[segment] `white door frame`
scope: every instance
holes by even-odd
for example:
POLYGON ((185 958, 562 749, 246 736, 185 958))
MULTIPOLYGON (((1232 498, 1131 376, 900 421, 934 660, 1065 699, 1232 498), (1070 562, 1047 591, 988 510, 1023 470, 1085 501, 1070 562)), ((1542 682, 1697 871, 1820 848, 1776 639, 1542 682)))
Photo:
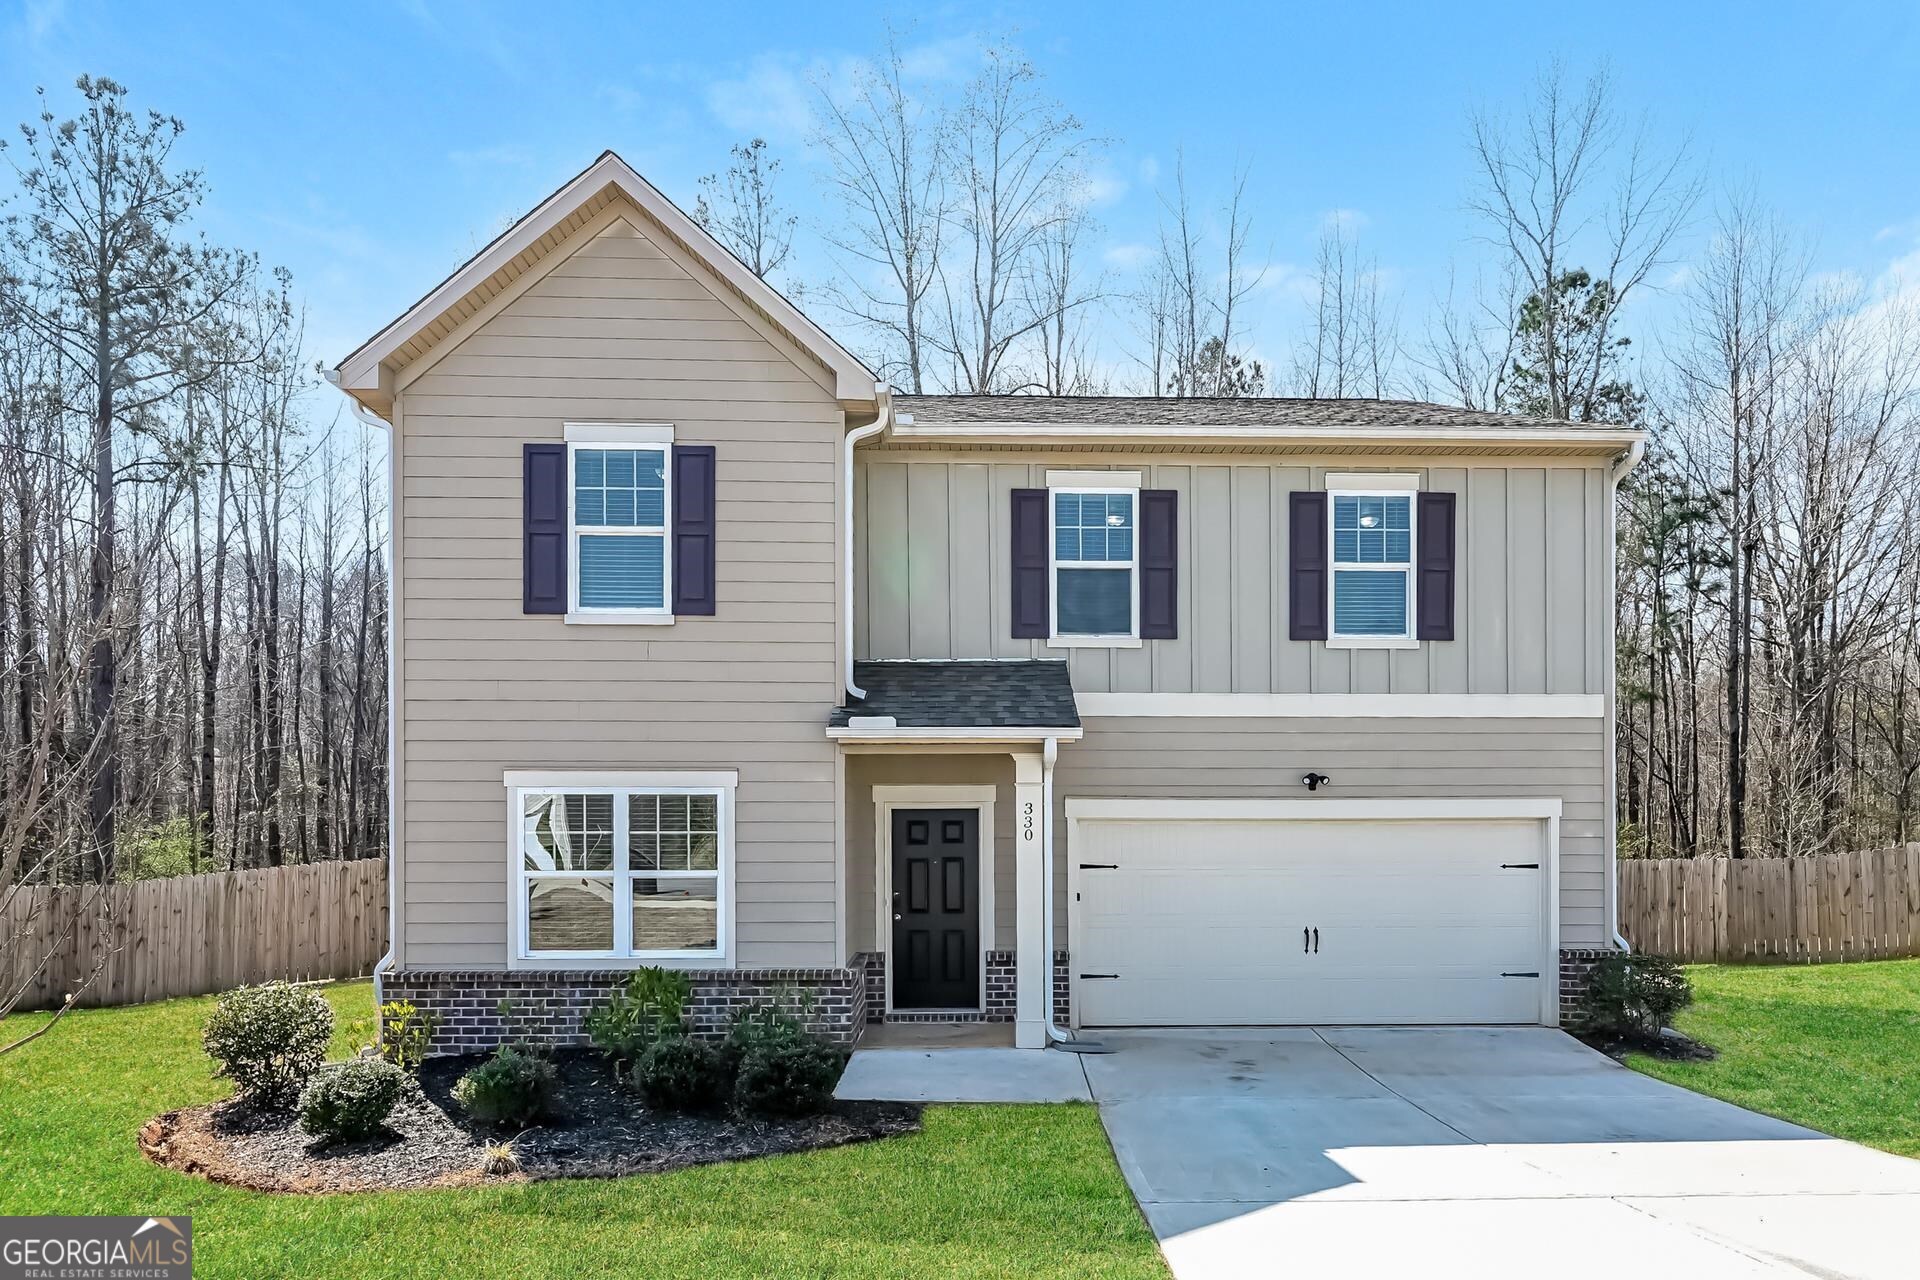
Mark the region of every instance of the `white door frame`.
POLYGON ((995 856, 994 809, 997 793, 996 784, 948 785, 875 785, 871 788, 875 811, 875 945, 885 960, 884 1013, 894 1012, 891 889, 892 856, 891 837, 893 812, 902 809, 972 809, 977 811, 977 872, 976 901, 980 918, 979 937, 977 1012, 985 1014, 987 953, 993 949, 995 856))
MULTIPOLYGON (((1081 876, 1077 851, 1083 821, 1252 821, 1265 820, 1450 822, 1484 820, 1537 820, 1542 832, 1540 1024, 1559 1026, 1559 826, 1563 802, 1557 797, 1530 798, 1436 799, 1408 798, 1356 799, 1066 799, 1069 940, 1079 938, 1078 907, 1081 894, 1081 876)), ((1070 1025, 1079 1028, 1081 983, 1070 983, 1070 1025)))

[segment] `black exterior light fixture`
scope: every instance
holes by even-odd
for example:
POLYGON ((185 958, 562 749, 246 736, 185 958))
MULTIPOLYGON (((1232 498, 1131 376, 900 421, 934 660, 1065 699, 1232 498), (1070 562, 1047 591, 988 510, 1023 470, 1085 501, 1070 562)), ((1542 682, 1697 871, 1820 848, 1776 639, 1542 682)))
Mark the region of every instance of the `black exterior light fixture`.
POLYGON ((1327 775, 1316 772, 1309 772, 1301 778, 1302 784, 1311 792, 1316 791, 1322 786, 1330 784, 1331 780, 1327 775))

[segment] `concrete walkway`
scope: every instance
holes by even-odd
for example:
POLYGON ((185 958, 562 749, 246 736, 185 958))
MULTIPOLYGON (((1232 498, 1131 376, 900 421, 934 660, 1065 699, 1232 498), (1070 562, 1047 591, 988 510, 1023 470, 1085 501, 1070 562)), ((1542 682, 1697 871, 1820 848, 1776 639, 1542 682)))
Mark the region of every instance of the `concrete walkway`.
POLYGON ((1831 1138, 1640 1076, 1553 1030, 1538 1028, 1102 1031, 1117 1053, 1082 1060, 1121 1166, 1179 1280, 1256 1276, 1608 1278, 1639 1274, 1689 1277, 1912 1277, 1920 1274, 1912 1223, 1920 1217, 1920 1164, 1831 1138))
POLYGON ((871 1028, 863 1037, 835 1091, 840 1099, 874 1099, 919 1102, 965 1102, 992 1103, 1092 1101, 1088 1083, 1076 1055, 1055 1051, 1018 1050, 1011 1047, 1010 1029, 1003 1024, 965 1025, 953 1028, 904 1024, 871 1028))

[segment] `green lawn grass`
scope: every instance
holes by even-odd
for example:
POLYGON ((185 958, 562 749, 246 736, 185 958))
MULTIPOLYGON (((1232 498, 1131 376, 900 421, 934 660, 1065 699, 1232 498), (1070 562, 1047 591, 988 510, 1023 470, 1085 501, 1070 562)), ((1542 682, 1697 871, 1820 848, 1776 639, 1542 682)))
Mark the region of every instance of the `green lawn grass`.
MULTIPOLYGON (((211 1079, 198 1034, 212 1001, 192 999, 121 1009, 76 1011, 40 1040, 0 1060, 0 1214, 192 1214, 198 1277, 430 1277, 447 1280, 475 1277, 877 1277, 882 1276, 1165 1277, 1165 1268, 1113 1160, 1096 1112, 1088 1105, 931 1108, 922 1134, 882 1142, 652 1176, 343 1196, 270 1196, 219 1186, 149 1164, 137 1149, 136 1132, 155 1113, 220 1097, 227 1084, 211 1079)), ((341 1024, 370 1010, 369 983, 327 989, 341 1024)))
POLYGON ((1713 1062, 1668 1062, 1635 1054, 1629 1064, 1646 1074, 1843 1138, 1911 1157, 1920 1157, 1920 959, 1809 966, 1692 966, 1687 971, 1695 986, 1696 1003, 1676 1019, 1679 1030, 1714 1047, 1721 1055, 1713 1062))

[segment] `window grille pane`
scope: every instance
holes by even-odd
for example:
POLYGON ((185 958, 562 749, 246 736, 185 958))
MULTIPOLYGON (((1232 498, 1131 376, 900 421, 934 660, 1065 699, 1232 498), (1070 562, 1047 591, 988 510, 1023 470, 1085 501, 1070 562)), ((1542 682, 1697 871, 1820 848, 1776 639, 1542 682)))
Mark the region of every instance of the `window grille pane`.
POLYGON ((1403 571, 1335 571, 1334 576, 1334 633, 1343 636, 1404 636, 1407 632, 1407 573, 1403 571))
POLYGON ((522 842, 524 867, 533 871, 607 871, 612 869, 612 795, 538 794, 525 797, 525 834, 522 842))
POLYGON ((657 535, 611 536, 582 534, 579 538, 579 605, 584 608, 661 608, 664 603, 664 537, 657 535))
POLYGON ((636 879, 632 887, 632 947, 637 951, 717 950, 717 881, 636 879))
POLYGON ((1405 563, 1411 560, 1411 497, 1372 497, 1335 495, 1333 521, 1333 558, 1336 563, 1359 564, 1405 563))
POLYGON ((576 451, 574 462, 574 520, 579 527, 665 527, 666 450, 601 449, 576 451))
POLYGON ((1063 569, 1058 571, 1056 611, 1059 635, 1128 635, 1132 633, 1133 576, 1131 570, 1087 569, 1063 569))
POLYGON ((614 922, 614 891, 611 879, 536 879, 526 883, 529 946, 532 951, 608 951, 613 948, 614 922))

